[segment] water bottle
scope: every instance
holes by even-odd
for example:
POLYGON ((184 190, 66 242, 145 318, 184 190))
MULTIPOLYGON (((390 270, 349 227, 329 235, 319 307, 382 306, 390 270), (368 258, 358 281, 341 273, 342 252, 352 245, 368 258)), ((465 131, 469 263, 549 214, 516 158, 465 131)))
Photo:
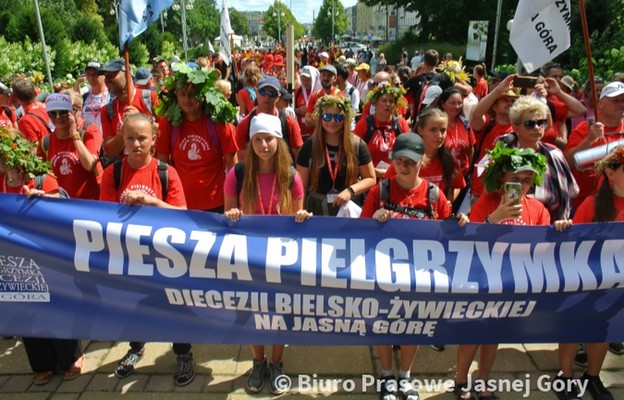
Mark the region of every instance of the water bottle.
POLYGON ((595 162, 603 158, 604 157, 615 148, 621 145, 624 145, 624 138, 616 141, 612 142, 596 147, 580 151, 574 154, 573 158, 574 160, 574 165, 577 170, 581 171, 592 168, 595 162))

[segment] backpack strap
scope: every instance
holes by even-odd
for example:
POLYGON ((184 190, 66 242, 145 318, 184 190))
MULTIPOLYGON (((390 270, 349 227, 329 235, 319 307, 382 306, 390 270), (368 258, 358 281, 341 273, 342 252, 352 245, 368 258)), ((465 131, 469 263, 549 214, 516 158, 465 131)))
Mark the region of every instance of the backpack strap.
POLYGON ((153 114, 152 106, 151 91, 146 89, 142 89, 141 92, 143 102, 150 113, 151 114, 153 114))
POLYGON ((435 219, 436 214, 435 213, 434 204, 438 204, 437 203, 439 199, 439 187, 436 185, 430 182, 428 182, 427 195, 428 200, 428 204, 427 206, 429 211, 429 215, 431 219, 435 219))
POLYGON ((13 113, 11 109, 8 105, 2 105, 3 110, 4 108, 5 113, 9 119, 10 120, 12 121, 13 117, 13 113))
POLYGON ((39 190, 43 190, 43 184, 46 178, 46 175, 48 174, 42 174, 35 176, 34 181, 35 189, 39 190))
POLYGON ((168 190, 169 186, 168 177, 168 164, 158 159, 158 173, 161 185, 161 190, 162 200, 166 202, 168 195, 168 190))
POLYGON ((33 117, 40 121, 44 126, 48 132, 48 134, 52 134, 52 130, 49 124, 44 121, 40 116, 32 112, 29 112, 24 115, 28 115, 33 117))
MULTIPOLYGON (((48 157, 49 143, 50 139, 50 135, 46 135, 48 136, 43 137, 41 141, 41 146, 43 151, 46 156, 46 160, 48 157)), ((86 123, 83 129, 78 130, 79 135, 82 141, 85 132, 88 125, 86 123)))
POLYGON ((390 183, 389 179, 382 179, 379 183, 379 188, 380 201, 386 203, 389 201, 390 195, 390 183))
MULTIPOLYGON (((158 159, 158 172, 159 178, 161 185, 161 190, 162 200, 166 201, 168 194, 168 187, 169 184, 168 179, 168 164, 158 159)), ((120 185, 121 181, 122 165, 123 160, 116 160, 113 165, 113 172, 115 187, 118 192, 120 185)))
POLYGON ((240 196, 242 189, 244 177, 245 168, 245 164, 241 162, 242 163, 239 163, 235 164, 234 169, 236 180, 237 199, 237 201, 240 196))
POLYGON ((367 130, 363 139, 363 140, 368 144, 372 137, 374 133, 375 129, 374 117, 370 114, 365 117, 365 118, 367 125, 367 130))
POLYGON ((390 195, 390 179, 385 179, 379 182, 380 192, 380 199, 383 208, 420 219, 425 219, 427 216, 431 219, 435 219, 436 215, 434 205, 439 201, 439 189, 437 185, 427 181, 427 205, 426 209, 423 209, 415 207, 408 207, 393 203, 389 201, 390 195))
POLYGON ((290 134, 288 125, 287 120, 287 116, 284 110, 282 109, 278 109, 278 116, 280 120, 281 124, 282 134, 283 138, 287 145, 290 150, 289 134, 290 134))
POLYGON ((223 152, 220 140, 217 134, 215 124, 209 119, 211 118, 206 117, 205 120, 206 125, 209 139, 211 140, 216 147, 220 154, 223 155, 223 152))

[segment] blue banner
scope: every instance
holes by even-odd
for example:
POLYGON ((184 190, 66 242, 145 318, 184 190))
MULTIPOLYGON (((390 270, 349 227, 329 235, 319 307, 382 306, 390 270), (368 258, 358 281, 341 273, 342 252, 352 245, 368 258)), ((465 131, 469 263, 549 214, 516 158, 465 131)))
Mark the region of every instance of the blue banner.
POLYGON ((624 341, 624 223, 576 225, 561 234, 552 228, 478 224, 460 228, 455 221, 392 220, 383 224, 374 220, 315 217, 297 224, 293 217, 245 216, 235 224, 218 214, 130 206, 90 201, 40 198, 32 200, 4 193, 0 198, 0 299, 3 303, 0 334, 7 335, 114 340, 164 341, 203 343, 377 344, 584 342, 624 341))
POLYGON ((120 48, 123 52, 124 47, 147 29, 148 24, 155 22, 159 19, 161 13, 168 8, 172 6, 174 0, 121 0, 119 4, 118 13, 118 17, 120 44, 120 48))

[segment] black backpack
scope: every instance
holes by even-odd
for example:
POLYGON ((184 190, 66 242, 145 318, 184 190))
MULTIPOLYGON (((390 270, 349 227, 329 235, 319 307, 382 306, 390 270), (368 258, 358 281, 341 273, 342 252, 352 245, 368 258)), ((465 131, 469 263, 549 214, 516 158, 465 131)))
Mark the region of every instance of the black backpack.
MULTIPOLYGON (((373 136, 375 130, 379 130, 379 127, 376 127, 375 124, 374 117, 369 114, 365 118, 367 125, 367 130, 363 138, 364 142, 368 144, 373 136)), ((397 137, 402 133, 400 128, 399 121, 398 117, 392 115, 392 122, 391 127, 394 131, 397 137)))
MULTIPOLYGON (((168 164, 158 159, 158 173, 161 185, 162 191, 161 193, 163 201, 166 201, 168 194, 168 164)), ((123 160, 116 160, 113 165, 113 169, 114 181, 116 190, 119 190, 120 185, 121 181, 121 176, 122 164, 123 160)))
MULTIPOLYGON (((35 189, 39 190, 43 190, 43 184, 47 176, 47 174, 42 174, 35 176, 34 181, 35 179, 35 189)), ((68 193, 65 189, 60 186, 59 185, 59 190, 60 198, 70 198, 69 194, 68 193)))
POLYGON ((380 201, 384 202, 383 208, 388 210, 407 215, 420 219, 425 219, 427 216, 431 219, 435 219, 435 211, 433 207, 433 204, 438 202, 439 198, 439 186, 427 181, 428 186, 427 189, 427 208, 405 207, 389 201, 390 195, 390 179, 384 179, 379 182, 380 201))

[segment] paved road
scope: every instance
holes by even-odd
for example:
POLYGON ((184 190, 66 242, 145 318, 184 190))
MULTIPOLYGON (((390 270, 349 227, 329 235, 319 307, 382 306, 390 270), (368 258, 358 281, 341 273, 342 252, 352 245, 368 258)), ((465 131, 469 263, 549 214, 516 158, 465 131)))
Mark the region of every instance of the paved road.
MULTIPOLYGON (((231 345, 194 345, 193 350, 197 364, 198 377, 187 387, 175 387, 172 377, 175 366, 175 357, 171 351, 171 345, 164 343, 147 344, 145 357, 140 361, 134 374, 123 380, 117 379, 112 373, 117 360, 125 354, 128 343, 96 342, 84 342, 86 358, 83 375, 74 381, 64 382, 57 375, 48 385, 38 386, 32 385, 32 375, 21 342, 15 339, 10 340, 0 339, 0 400, 24 399, 31 400, 109 400, 121 398, 130 400, 165 399, 273 399, 266 386, 263 394, 249 395, 244 391, 245 377, 251 367, 250 352, 247 346, 231 345)), ((360 346, 345 347, 293 346, 286 349, 284 358, 285 370, 293 382, 293 390, 279 398, 288 399, 334 398, 339 400, 356 399, 378 399, 377 395, 367 382, 379 373, 378 360, 372 347, 360 346)), ((557 370, 556 345, 546 344, 528 345, 502 345, 498 355, 491 378, 511 383, 515 379, 523 392, 528 378, 530 399, 557 399, 552 393, 539 391, 538 382, 548 383, 557 370)), ((451 379, 455 368, 455 346, 448 346, 446 351, 438 353, 426 346, 419 350, 412 375, 423 383, 451 379)), ((608 354, 602 375, 605 385, 610 388, 616 399, 624 399, 624 357, 608 354)), ((454 396, 439 389, 420 390, 422 399, 451 400, 454 396)), ((525 398, 522 392, 498 392, 501 400, 519 400, 525 398)), ((587 393, 583 399, 592 398, 587 393)), ((478 366, 473 362, 473 371, 478 366)))

